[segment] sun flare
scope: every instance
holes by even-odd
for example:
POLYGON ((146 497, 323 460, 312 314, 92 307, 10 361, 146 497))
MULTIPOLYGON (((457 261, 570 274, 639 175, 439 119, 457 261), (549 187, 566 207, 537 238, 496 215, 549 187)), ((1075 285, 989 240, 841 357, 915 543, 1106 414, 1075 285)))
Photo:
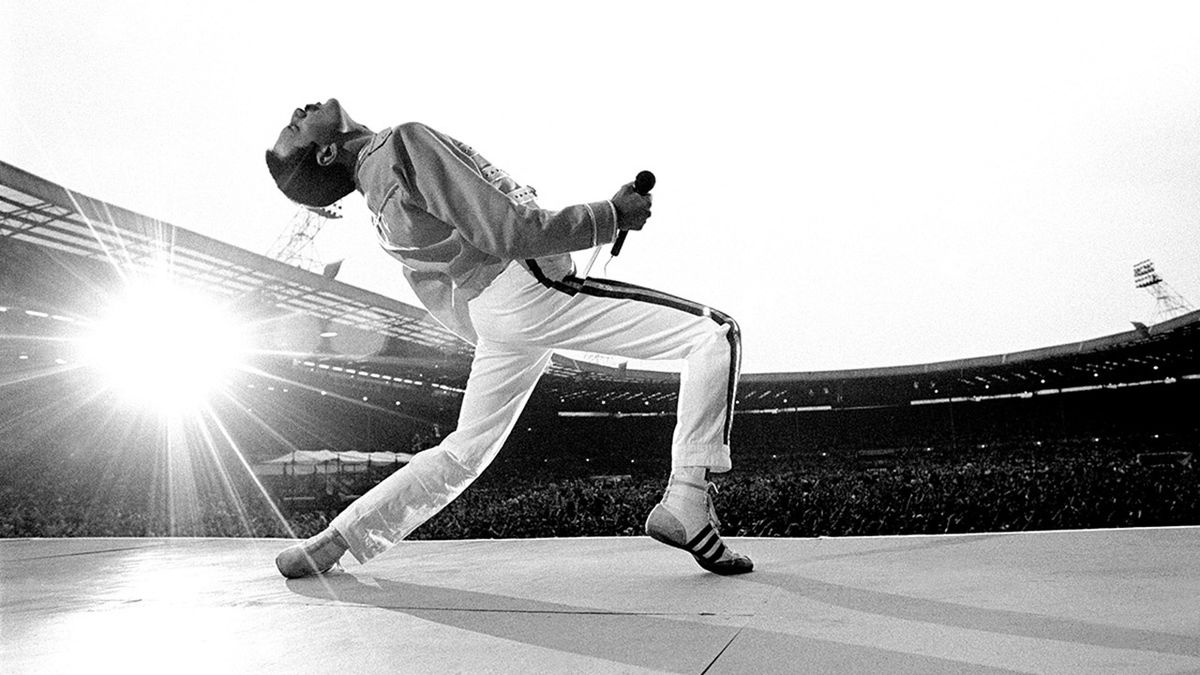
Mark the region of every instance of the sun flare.
POLYGON ((194 409, 203 404, 238 366, 246 352, 239 324, 208 297, 164 283, 133 285, 105 311, 85 343, 86 362, 98 371, 111 389, 127 400, 166 412, 194 409))

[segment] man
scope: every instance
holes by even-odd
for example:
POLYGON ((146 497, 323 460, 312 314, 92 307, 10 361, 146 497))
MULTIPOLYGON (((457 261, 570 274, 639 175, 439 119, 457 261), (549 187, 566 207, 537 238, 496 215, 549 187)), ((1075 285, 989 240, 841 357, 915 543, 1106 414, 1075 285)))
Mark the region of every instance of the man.
POLYGON ((297 108, 265 158, 278 188, 292 200, 312 207, 325 206, 356 190, 366 198, 382 247, 404 265, 404 275, 433 317, 476 347, 456 430, 350 505, 323 532, 280 553, 275 562, 283 575, 292 578, 328 572, 347 550, 363 563, 395 544, 457 497, 490 463, 507 438, 555 348, 589 351, 634 359, 684 359, 677 423, 672 443, 672 473, 662 500, 647 517, 646 532, 658 541, 688 551, 704 569, 723 575, 750 572, 752 561, 726 547, 719 535, 707 475, 730 470, 729 434, 740 363, 740 336, 736 323, 723 313, 658 292, 616 282, 576 278, 570 252, 613 242, 620 231, 641 229, 650 214, 651 200, 626 184, 609 200, 575 205, 554 212, 537 207, 532 188, 524 188, 465 144, 422 124, 408 123, 376 133, 349 117, 336 99, 297 108))

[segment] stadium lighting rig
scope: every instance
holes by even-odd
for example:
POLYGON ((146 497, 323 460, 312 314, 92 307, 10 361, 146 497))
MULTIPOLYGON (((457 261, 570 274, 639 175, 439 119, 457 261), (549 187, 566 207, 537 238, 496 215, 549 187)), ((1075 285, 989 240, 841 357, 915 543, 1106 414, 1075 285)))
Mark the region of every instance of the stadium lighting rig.
POLYGON ((83 343, 86 363, 102 375, 106 387, 130 402, 165 413, 180 413, 200 407, 240 364, 246 351, 239 325, 212 299, 166 282, 133 284, 105 310, 83 343))
POLYGON ((1150 293, 1156 300, 1155 323, 1160 322, 1180 315, 1193 310, 1193 306, 1181 295, 1174 291, 1156 271, 1152 260, 1148 259, 1134 264, 1134 282, 1135 288, 1143 289, 1150 293))
POLYGON ((341 261, 336 261, 326 264, 316 250, 316 239, 324 227, 329 221, 342 218, 341 206, 339 202, 328 207, 316 207, 300 206, 291 221, 267 252, 267 256, 288 264, 321 274, 331 279, 335 278, 340 268, 341 261))

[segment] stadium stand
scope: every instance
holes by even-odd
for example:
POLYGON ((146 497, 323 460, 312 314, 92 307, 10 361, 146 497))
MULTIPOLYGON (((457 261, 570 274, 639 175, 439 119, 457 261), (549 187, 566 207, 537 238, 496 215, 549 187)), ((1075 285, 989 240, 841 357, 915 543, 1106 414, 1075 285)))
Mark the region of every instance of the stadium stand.
MULTIPOLYGON (((0 484, 0 536, 143 535, 287 536, 317 531, 340 506, 400 465, 396 461, 361 470, 293 470, 289 475, 254 477, 250 467, 299 451, 412 453, 432 444, 452 426, 470 363, 471 349, 440 327, 422 310, 76 193, 0 162, 0 484), (114 400, 80 362, 78 349, 102 306, 128 278, 154 272, 165 258, 178 282, 218 299, 245 325, 255 326, 255 353, 207 405, 200 424, 181 430, 165 428, 161 418, 114 400)), ((723 480, 731 534, 778 536, 971 531, 1200 523, 1192 453, 1200 436, 1198 416, 1200 311, 1153 326, 1042 349, 936 363, 870 369, 745 375, 740 389, 734 433, 736 471, 723 480)), ((635 534, 664 473, 678 375, 601 366, 559 357, 540 385, 505 451, 477 486, 417 533, 420 538, 635 534)))

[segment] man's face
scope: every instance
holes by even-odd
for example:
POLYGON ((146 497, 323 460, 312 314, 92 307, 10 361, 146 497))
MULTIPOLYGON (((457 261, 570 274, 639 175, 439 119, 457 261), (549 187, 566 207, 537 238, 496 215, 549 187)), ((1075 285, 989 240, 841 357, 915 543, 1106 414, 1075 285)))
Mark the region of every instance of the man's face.
POLYGON ((347 114, 336 99, 330 99, 324 103, 311 103, 294 110, 287 126, 282 129, 276 142, 273 147, 275 153, 283 158, 295 150, 307 147, 311 144, 326 145, 333 143, 341 133, 365 129, 347 114))

